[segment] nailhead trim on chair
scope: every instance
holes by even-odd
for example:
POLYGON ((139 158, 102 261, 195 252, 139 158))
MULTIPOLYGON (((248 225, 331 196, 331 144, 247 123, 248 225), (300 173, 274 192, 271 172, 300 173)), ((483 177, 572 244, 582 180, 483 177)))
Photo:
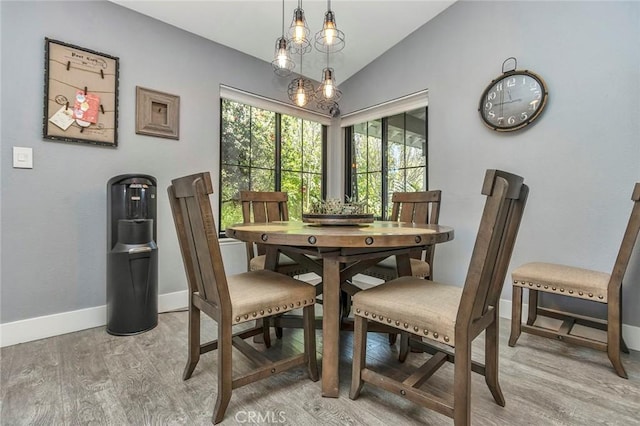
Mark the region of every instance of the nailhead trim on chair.
MULTIPOLYGON (((366 311, 362 312, 360 308, 356 308, 355 312, 357 315, 366 317, 371 320, 378 322, 384 323, 385 321, 390 324, 390 323, 394 322, 394 320, 388 317, 387 317, 366 311)), ((402 327, 408 330, 412 328, 415 334, 419 334, 420 330, 419 326, 410 324, 406 322, 402 322, 395 319, 395 325, 399 328, 402 324, 402 327)), ((431 338, 441 342, 447 344, 451 341, 451 337, 447 335, 441 335, 437 332, 431 332, 431 338)), ((424 336, 429 336, 429 329, 423 329, 424 336)))
POLYGON ((303 299, 303 300, 291 303, 289 309, 287 305, 283 305, 282 308, 279 306, 275 306, 275 308, 270 307, 253 312, 250 314, 245 314, 241 316, 235 316, 235 323, 239 323, 242 319, 247 320, 251 314, 251 317, 256 319, 261 318, 270 314, 275 310, 275 312, 280 312, 284 313, 288 311, 292 310, 297 306, 304 306, 315 303, 315 299, 303 299))
MULTIPOLYGON (((548 285, 542 285, 541 283, 537 283, 529 281, 522 281, 514 280, 513 284, 517 286, 524 287, 532 287, 534 286, 538 288, 542 287, 544 288, 539 291, 543 291, 555 293, 563 293, 568 292, 571 296, 576 294, 580 297, 589 300, 595 297, 594 293, 590 293, 586 294, 582 291, 571 289, 559 288, 552 286, 550 290, 548 285)), ((600 302, 604 300, 604 294, 598 294, 597 297, 600 302)))

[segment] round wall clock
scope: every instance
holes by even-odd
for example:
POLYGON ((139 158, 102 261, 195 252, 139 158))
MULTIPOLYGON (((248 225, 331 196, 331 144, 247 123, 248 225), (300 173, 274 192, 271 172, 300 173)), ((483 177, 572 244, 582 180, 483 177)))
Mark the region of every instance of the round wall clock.
POLYGON ((479 105, 479 111, 484 124, 495 131, 506 132, 518 130, 534 122, 541 114, 546 104, 548 97, 548 92, 545 82, 539 75, 527 70, 513 70, 505 72, 503 62, 503 74, 490 82, 482 94, 479 105))

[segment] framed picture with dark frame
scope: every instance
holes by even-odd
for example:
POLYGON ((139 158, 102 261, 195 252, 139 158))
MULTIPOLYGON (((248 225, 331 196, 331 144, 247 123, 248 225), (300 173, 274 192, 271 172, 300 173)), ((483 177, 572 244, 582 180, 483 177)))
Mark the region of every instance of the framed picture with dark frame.
POLYGON ((52 140, 83 143, 106 146, 117 147, 119 58, 45 37, 45 63, 43 137, 52 140))
POLYGON ((144 135, 173 139, 179 139, 179 118, 180 98, 179 96, 142 87, 136 86, 136 133, 144 135))

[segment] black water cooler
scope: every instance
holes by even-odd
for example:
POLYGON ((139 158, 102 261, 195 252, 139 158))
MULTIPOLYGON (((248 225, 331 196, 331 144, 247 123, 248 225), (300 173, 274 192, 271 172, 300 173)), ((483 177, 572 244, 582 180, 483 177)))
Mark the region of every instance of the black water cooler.
POLYGON ((115 335, 132 335, 147 331, 157 326, 158 314, 158 257, 156 215, 156 195, 157 181, 153 176, 128 174, 114 177, 107 182, 107 333, 115 335))

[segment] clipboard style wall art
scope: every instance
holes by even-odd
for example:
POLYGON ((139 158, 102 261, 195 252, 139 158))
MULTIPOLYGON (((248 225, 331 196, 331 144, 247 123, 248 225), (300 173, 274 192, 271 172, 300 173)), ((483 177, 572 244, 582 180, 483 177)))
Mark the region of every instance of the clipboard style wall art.
POLYGON ((47 139, 69 142, 75 142, 117 147, 117 123, 119 58, 59 41, 45 38, 45 75, 43 137, 47 139))

